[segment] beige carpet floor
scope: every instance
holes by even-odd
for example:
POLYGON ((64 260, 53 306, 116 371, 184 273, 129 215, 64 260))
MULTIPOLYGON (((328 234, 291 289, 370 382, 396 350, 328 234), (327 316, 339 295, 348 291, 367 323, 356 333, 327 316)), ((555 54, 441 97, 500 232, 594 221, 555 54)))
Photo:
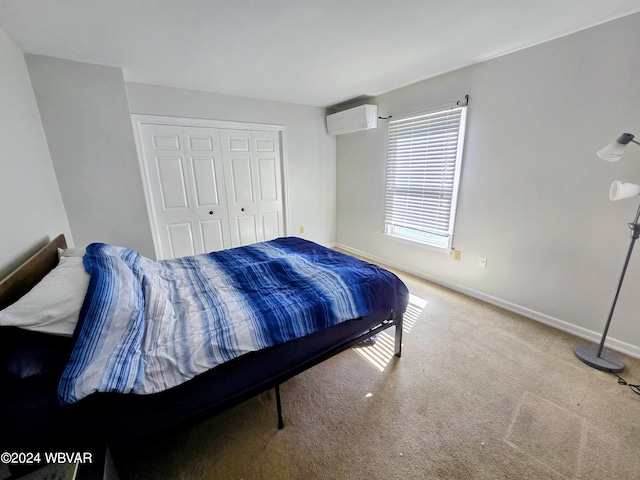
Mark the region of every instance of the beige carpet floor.
MULTIPOLYGON (((402 359, 392 357, 391 336, 382 336, 375 346, 349 350, 285 382, 281 388, 285 428, 277 430, 275 401, 273 391, 258 396, 195 427, 166 439, 151 447, 116 455, 115 460, 121 480, 148 479, 279 479, 608 479, 640 479, 640 396, 618 383, 614 375, 587 367, 574 357, 573 348, 584 341, 533 321, 400 272, 413 296, 407 315, 402 359)), ((640 383, 640 360, 623 357, 627 367, 622 376, 632 383, 640 383)))

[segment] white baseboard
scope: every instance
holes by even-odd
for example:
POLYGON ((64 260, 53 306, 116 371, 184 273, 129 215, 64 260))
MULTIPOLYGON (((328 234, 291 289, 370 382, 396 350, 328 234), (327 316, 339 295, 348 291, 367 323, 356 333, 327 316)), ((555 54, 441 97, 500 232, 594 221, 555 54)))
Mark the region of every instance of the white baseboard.
MULTIPOLYGON (((401 265, 345 245, 337 243, 335 247, 389 266, 403 271, 415 276, 497 306, 579 337, 598 344, 601 339, 601 332, 595 332, 562 320, 481 292, 470 288, 449 282, 413 269, 404 265, 401 265)), ((607 348, 626 354, 635 358, 640 358, 640 347, 616 339, 608 336, 606 343, 607 348)))

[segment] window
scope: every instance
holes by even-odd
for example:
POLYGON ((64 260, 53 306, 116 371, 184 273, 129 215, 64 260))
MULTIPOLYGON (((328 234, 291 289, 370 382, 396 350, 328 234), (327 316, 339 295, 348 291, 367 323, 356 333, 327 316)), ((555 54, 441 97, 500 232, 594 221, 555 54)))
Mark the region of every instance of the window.
POLYGON ((455 107, 445 110, 420 114, 389 121, 386 181, 385 217, 385 233, 421 243, 451 249, 462 156, 467 106, 455 107))

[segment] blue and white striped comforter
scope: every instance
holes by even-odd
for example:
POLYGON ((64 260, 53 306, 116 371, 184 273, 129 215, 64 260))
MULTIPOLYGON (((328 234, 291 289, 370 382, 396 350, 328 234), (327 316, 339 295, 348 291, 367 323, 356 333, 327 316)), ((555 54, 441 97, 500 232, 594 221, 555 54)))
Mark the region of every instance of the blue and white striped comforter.
POLYGON ((83 260, 91 278, 76 332, 76 344, 60 382, 58 393, 61 404, 73 403, 95 392, 112 392, 142 394, 156 393, 175 386, 233 358, 312 333, 346 320, 366 315, 375 309, 405 310, 408 296, 407 288, 395 275, 379 267, 298 238, 288 237, 244 247, 178 259, 152 261, 129 249, 102 244, 91 244, 83 260))

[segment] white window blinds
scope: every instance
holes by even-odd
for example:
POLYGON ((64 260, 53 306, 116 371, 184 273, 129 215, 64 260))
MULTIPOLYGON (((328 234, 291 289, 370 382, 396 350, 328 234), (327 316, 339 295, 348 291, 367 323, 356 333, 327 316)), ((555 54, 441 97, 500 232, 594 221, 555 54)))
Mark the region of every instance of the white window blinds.
POLYGON ((385 233, 441 247, 451 248, 466 119, 466 107, 455 107, 450 109, 389 121, 386 181, 385 233))

